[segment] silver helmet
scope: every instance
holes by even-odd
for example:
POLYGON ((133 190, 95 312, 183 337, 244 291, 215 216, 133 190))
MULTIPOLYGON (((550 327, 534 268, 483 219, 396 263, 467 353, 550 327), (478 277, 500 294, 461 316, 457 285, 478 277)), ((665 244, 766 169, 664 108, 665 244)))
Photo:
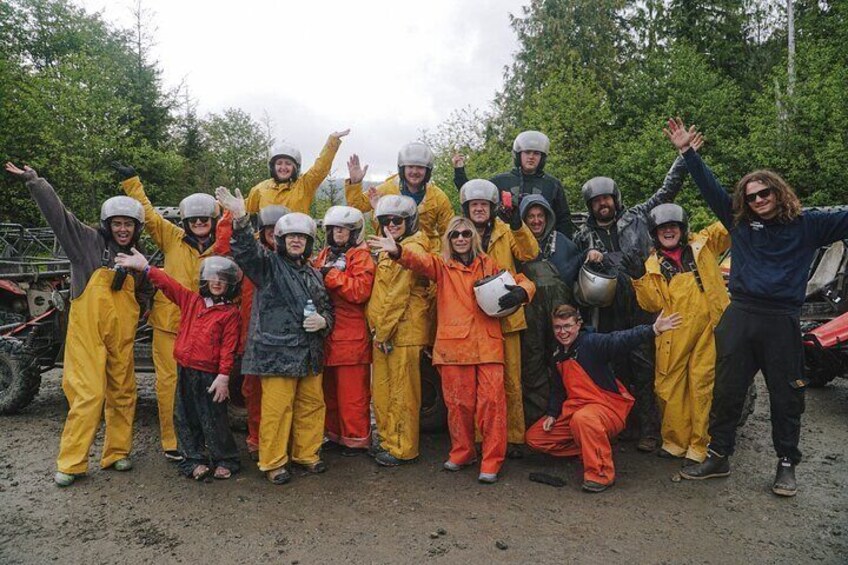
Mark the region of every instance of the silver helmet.
POLYGON ((227 289, 223 296, 227 299, 231 299, 235 297, 239 290, 239 286, 242 279, 242 272, 235 262, 229 258, 221 256, 212 256, 204 259, 201 264, 199 277, 200 281, 200 293, 204 296, 211 296, 208 286, 208 283, 213 280, 223 282, 227 284, 227 289))
POLYGON ((307 214, 296 212, 292 212, 279 218, 274 229, 274 235, 277 242, 277 252, 281 254, 285 254, 285 236, 288 234, 304 234, 307 238, 307 244, 303 256, 307 258, 311 256, 317 229, 315 221, 307 214))
POLYGON ((217 201, 213 196, 203 193, 195 193, 185 198, 180 202, 179 207, 180 215, 184 229, 188 232, 189 228, 189 219, 207 217, 215 220, 219 214, 219 206, 217 201))
POLYGON ((546 135, 538 131, 524 131, 515 138, 513 145, 513 152, 518 153, 525 151, 537 151, 547 155, 550 148, 550 140, 546 135))
POLYGON ((488 201, 494 205, 498 204, 500 200, 499 190, 493 182, 483 179, 471 179, 462 185, 460 192, 460 203, 464 206, 469 202, 475 200, 484 200, 488 201))
POLYGON ((380 218, 393 216, 405 219, 406 228, 403 236, 409 236, 417 232, 419 228, 418 221, 418 208, 415 202, 411 197, 400 195, 384 195, 378 201, 374 211, 374 216, 379 222, 380 218))
POLYGON ((399 169, 407 165, 420 166, 432 170, 435 158, 433 151, 425 144, 421 142, 412 142, 405 145, 399 150, 397 164, 399 169))
POLYGON ((290 179, 289 180, 294 181, 298 178, 302 163, 302 159, 300 151, 296 148, 289 145, 281 144, 275 146, 273 150, 272 155, 269 161, 269 167, 271 176, 275 179, 279 181, 276 175, 275 164, 278 159, 284 157, 291 159, 295 164, 295 170, 290 179))
POLYGON ((104 201, 101 207, 100 219, 103 232, 111 237, 111 228, 109 224, 109 220, 114 217, 127 217, 133 219, 136 225, 131 243, 136 244, 141 235, 141 232, 144 226, 145 213, 142 205, 137 201, 127 196, 115 196, 104 201))
POLYGON ((658 246, 657 229, 661 225, 669 223, 677 223, 680 227, 681 231, 680 244, 685 244, 688 240, 688 217, 684 209, 679 205, 672 203, 664 203, 653 208, 649 213, 649 230, 656 246, 658 246))
POLYGON ((364 218, 362 212, 355 208, 347 206, 331 206, 325 214, 323 221, 323 227, 325 231, 331 226, 347 228, 351 231, 350 242, 354 245, 358 245, 362 243, 364 239, 364 218))
POLYGON ((260 209, 257 215, 257 228, 260 229, 267 227, 276 226, 277 221, 283 216, 291 212, 291 210, 285 206, 281 205, 269 205, 260 209))
POLYGON ((579 272, 577 280, 575 283, 574 292, 575 299, 581 306, 588 307, 606 307, 611 306, 615 298, 617 283, 616 274, 607 274, 593 268, 590 263, 584 263, 579 272))
POLYGON ((599 196, 608 195, 612 196, 615 204, 616 210, 622 210, 622 205, 621 194, 614 180, 608 177, 599 176, 591 179, 584 184, 581 191, 586 206, 591 210, 590 201, 599 196))

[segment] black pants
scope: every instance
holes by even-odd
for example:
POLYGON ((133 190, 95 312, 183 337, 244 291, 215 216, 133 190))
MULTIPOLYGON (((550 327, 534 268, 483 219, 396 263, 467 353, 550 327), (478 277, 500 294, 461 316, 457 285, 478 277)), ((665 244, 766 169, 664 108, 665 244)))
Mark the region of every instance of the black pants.
POLYGON ((616 376, 630 391, 634 397, 635 401, 630 417, 632 421, 633 429, 637 430, 640 438, 660 438, 660 418, 654 389, 655 375, 655 348, 653 340, 639 346, 613 361, 613 368, 616 376))
POLYGON ((756 313, 732 302, 723 315, 715 331, 716 343, 716 373, 709 431, 711 438, 710 449, 721 455, 729 456, 734 453, 736 427, 744 405, 747 390, 758 370, 762 370, 769 393, 773 444, 778 457, 788 457, 795 463, 800 462, 802 456, 798 448, 801 416, 804 410, 803 351, 798 315, 756 313))
POLYGON ((229 426, 227 402, 215 403, 212 396, 207 390, 217 375, 179 366, 174 418, 179 450, 186 459, 179 465, 183 473, 190 476, 194 468, 199 464, 225 467, 235 474, 240 468, 238 448, 229 426))

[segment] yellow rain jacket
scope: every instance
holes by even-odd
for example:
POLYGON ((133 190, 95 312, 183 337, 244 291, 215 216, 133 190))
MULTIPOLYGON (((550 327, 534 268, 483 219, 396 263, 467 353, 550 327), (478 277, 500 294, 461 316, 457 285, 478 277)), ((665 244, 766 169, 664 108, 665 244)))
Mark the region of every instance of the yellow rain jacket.
POLYGON ((640 307, 649 312, 680 313, 683 319, 681 327, 665 333, 656 340, 656 391, 663 413, 662 433, 664 449, 673 455, 701 461, 706 457, 708 421, 712 398, 715 364, 715 345, 713 331, 730 301, 717 259, 730 247, 729 233, 719 221, 698 233, 690 236, 689 242, 703 289, 698 284, 693 271, 677 273, 669 280, 663 275, 656 253, 652 253, 646 261, 646 275, 632 282, 640 307))
POLYGON ((277 182, 274 178, 267 179, 252 187, 246 199, 246 210, 248 214, 258 213, 260 209, 270 205, 282 205, 288 207, 291 211, 309 214, 310 208, 319 187, 330 172, 332 164, 341 143, 341 138, 330 135, 319 156, 311 168, 301 175, 294 181, 277 182))
MULTIPOLYGON (((426 185, 424 198, 418 206, 420 230, 429 238, 429 252, 438 253, 441 249, 441 237, 455 213, 448 197, 435 183, 431 182, 426 185)), ((356 208, 365 213, 373 210, 367 195, 363 192, 361 183, 353 184, 346 182, 345 187, 346 199, 349 206, 356 208)), ((380 196, 388 194, 397 195, 401 194, 398 175, 393 175, 376 188, 380 196)))

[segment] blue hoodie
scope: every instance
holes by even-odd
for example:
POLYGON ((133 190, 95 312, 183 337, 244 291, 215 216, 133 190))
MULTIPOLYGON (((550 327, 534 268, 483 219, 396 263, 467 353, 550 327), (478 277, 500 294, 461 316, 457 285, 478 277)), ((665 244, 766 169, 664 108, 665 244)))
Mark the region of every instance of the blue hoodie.
POLYGON ((585 252, 581 253, 573 241, 560 232, 555 230, 555 214, 550 204, 542 195, 532 194, 523 197, 519 205, 519 212, 523 221, 531 206, 537 205, 542 207, 545 211, 547 219, 545 230, 541 237, 537 237, 540 249, 539 259, 548 260, 553 264, 563 281, 571 288, 574 283, 585 256, 585 252))

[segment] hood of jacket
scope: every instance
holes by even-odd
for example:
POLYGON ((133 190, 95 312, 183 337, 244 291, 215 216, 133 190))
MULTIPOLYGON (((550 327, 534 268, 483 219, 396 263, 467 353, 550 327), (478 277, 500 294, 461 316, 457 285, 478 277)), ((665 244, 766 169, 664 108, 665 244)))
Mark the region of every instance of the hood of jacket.
POLYGON ((540 237, 536 236, 538 241, 545 241, 555 228, 556 218, 553 209, 547 200, 542 195, 532 194, 522 198, 519 206, 519 210, 522 220, 524 220, 529 208, 535 205, 541 206, 544 209, 546 217, 546 223, 544 232, 540 237))

